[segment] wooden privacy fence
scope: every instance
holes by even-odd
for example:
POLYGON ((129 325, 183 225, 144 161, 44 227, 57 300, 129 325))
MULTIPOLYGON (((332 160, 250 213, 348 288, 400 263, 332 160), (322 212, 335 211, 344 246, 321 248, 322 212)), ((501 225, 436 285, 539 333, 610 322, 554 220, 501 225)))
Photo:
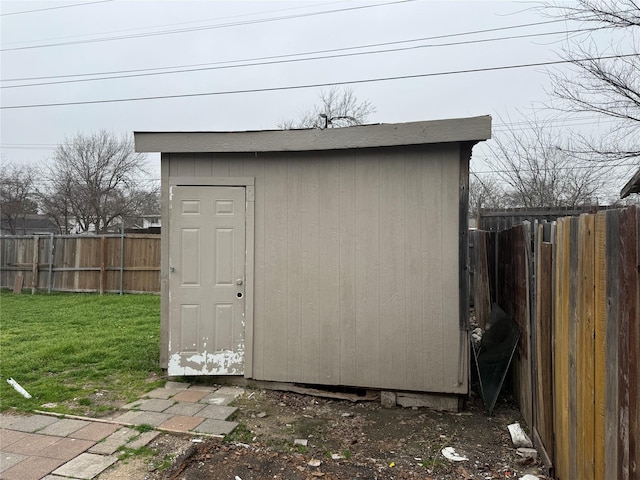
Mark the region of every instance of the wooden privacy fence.
POLYGON ((479 323, 486 321, 490 302, 496 302, 519 324, 522 334, 513 369, 514 390, 525 420, 530 426, 534 441, 559 480, 640 479, 640 471, 640 235, 640 208, 631 207, 560 219, 552 224, 521 225, 503 232, 476 232, 474 241, 477 248, 475 270, 475 306, 479 323))
POLYGON ((160 292, 160 235, 123 234, 112 235, 80 236, 68 235, 0 236, 0 288, 14 288, 16 280, 32 290, 92 292, 160 292))

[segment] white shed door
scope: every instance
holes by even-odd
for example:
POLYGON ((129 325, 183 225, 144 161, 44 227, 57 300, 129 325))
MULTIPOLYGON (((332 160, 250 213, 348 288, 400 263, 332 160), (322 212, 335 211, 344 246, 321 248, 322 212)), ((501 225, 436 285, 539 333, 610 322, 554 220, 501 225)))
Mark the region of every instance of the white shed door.
POLYGON ((205 375, 242 375, 244 371, 245 260, 246 256, 245 240, 245 187, 209 187, 177 186, 170 189, 169 262, 169 351, 168 374, 172 376, 205 375))

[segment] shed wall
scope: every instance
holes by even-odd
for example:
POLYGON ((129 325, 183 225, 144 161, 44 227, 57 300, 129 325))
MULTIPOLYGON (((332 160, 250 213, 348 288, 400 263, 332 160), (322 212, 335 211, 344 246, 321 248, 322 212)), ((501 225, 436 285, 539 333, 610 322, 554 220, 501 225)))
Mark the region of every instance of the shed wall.
POLYGON ((255 177, 254 325, 252 347, 252 378, 262 380, 406 390, 458 393, 467 393, 466 332, 460 332, 459 289, 459 204, 460 144, 455 143, 413 147, 311 152, 231 154, 163 154, 164 179, 175 185, 179 177, 255 177))

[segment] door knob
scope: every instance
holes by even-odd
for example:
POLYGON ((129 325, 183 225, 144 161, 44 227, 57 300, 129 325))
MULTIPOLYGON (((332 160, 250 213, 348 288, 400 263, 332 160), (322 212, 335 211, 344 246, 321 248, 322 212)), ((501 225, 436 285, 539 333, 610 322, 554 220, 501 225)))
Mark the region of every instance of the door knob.
POLYGON ((236 285, 240 286, 241 285, 243 284, 243 280, 241 279, 237 279, 236 281, 236 285))

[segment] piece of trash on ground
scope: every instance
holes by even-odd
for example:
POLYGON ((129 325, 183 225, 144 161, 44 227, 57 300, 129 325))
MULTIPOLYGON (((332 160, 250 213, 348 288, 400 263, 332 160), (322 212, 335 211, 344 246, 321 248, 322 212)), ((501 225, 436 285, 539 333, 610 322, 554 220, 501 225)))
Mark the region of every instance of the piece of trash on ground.
POLYGON ((508 426, 509 431, 511 436, 512 442, 515 447, 523 447, 532 448, 533 445, 530 439, 527 435, 522 428, 519 423, 515 423, 508 426))
POLYGON ((331 454, 331 458, 334 460, 341 460, 346 458, 341 454, 331 454))
POLYGON ((314 467, 318 467, 320 466, 322 462, 319 460, 315 459, 311 459, 308 463, 309 466, 314 467))
POLYGON ((524 476, 520 477, 519 476, 519 480, 540 480, 539 477, 531 474, 525 474, 524 476))
POLYGON ((524 458, 530 458, 537 459, 538 455, 538 454, 537 450, 533 448, 521 447, 517 449, 516 453, 520 456, 524 458))
POLYGON ((7 383, 10 385, 19 393, 24 397, 28 399, 32 398, 32 396, 17 382, 12 378, 8 378, 10 379, 7 379, 7 383))
POLYGON ((468 459, 466 456, 458 454, 453 447, 446 447, 442 449, 442 453, 444 457, 451 461, 467 461, 468 459))
POLYGON ((295 439, 294 441, 294 445, 298 446, 302 446, 306 447, 308 444, 308 440, 306 439, 295 439))

